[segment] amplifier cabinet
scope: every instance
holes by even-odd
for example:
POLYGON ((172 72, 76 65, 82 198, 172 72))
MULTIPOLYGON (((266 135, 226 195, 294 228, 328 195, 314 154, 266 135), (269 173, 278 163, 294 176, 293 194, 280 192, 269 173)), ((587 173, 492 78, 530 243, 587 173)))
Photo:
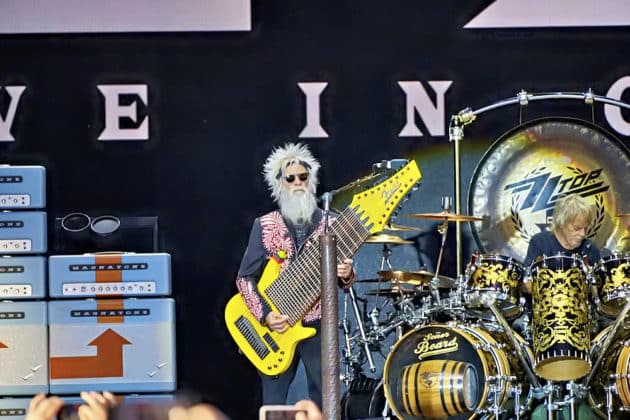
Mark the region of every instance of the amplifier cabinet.
POLYGON ((0 299, 6 300, 33 299, 44 298, 46 295, 45 283, 46 275, 46 257, 42 256, 4 256, 0 258, 0 299))
POLYGON ((44 167, 40 166, 22 166, 0 165, 0 209, 41 209, 46 207, 46 172, 44 167))
POLYGON ((0 398, 0 419, 5 420, 23 420, 26 416, 31 398, 0 398))
POLYGON ((49 293, 51 297, 60 298, 82 298, 133 297, 166 296, 171 294, 171 256, 167 253, 104 253, 102 254, 65 255, 54 255, 49 257, 49 293))
POLYGON ((47 252, 47 224, 46 213, 41 211, 5 211, 0 213, 0 254, 38 254, 47 252))
POLYGON ((48 392, 48 365, 47 318, 46 302, 0 302, 0 395, 11 396, 33 395, 42 392, 48 392))
POLYGON ((50 393, 77 394, 84 390, 109 391, 116 393, 173 392, 176 387, 176 372, 174 302, 173 298, 147 298, 139 299, 58 300, 49 302, 49 333, 50 393))

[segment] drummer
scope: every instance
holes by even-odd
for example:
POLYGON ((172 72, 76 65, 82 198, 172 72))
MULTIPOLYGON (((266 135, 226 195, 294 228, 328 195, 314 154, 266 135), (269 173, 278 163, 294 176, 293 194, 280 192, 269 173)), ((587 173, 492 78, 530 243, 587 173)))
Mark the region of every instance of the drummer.
MULTIPOLYGON (((600 258, 600 252, 596 245, 585 236, 593 219, 593 206, 584 198, 575 194, 563 198, 557 201, 553 211, 551 227, 534 235, 530 240, 524 264, 529 267, 539 256, 552 256, 560 254, 570 256, 576 254, 583 257, 587 264, 595 264, 600 258)), ((526 283, 523 290, 531 294, 531 283, 526 283)))

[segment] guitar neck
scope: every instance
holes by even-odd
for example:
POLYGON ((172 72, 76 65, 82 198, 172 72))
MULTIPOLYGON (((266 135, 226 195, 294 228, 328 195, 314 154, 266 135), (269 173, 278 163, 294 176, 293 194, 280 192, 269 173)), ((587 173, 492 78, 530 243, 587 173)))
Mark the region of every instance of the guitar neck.
MULTIPOLYGON (((289 324, 294 325, 302 319, 316 301, 320 298, 321 290, 321 266, 319 244, 319 235, 314 232, 314 241, 311 246, 305 248, 299 256, 268 287, 265 292, 275 306, 281 313, 289 316, 289 324)), ((363 223, 354 209, 347 207, 333 223, 330 228, 330 232, 337 237, 337 261, 340 262, 352 256, 370 234, 369 230, 363 223)))

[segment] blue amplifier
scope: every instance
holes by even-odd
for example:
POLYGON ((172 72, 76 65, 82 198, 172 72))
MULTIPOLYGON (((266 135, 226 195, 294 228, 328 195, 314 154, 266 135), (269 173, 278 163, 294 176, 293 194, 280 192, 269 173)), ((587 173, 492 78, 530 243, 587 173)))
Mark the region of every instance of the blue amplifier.
POLYGON ((0 419, 5 420, 23 420, 26 416, 31 398, 0 398, 0 419))
POLYGON ((32 395, 42 392, 48 392, 48 367, 47 318, 46 302, 0 302, 0 395, 10 396, 25 395, 32 395))
POLYGON ((23 299, 36 299, 45 297, 46 259, 44 256, 2 256, 0 259, 0 299, 6 300, 23 299))
POLYGON ((176 372, 174 300, 170 298, 136 299, 62 300, 49 302, 49 340, 50 392, 57 394, 77 394, 83 390, 110 391, 115 393, 150 392, 173 392, 176 387, 176 372))
POLYGON ((45 212, 37 211, 4 211, 0 213, 0 254, 46 253, 47 249, 47 221, 45 212))
POLYGON ((44 167, 40 166, 22 166, 0 165, 0 209, 37 209, 46 207, 46 172, 44 167))
POLYGON ((99 297, 166 296, 171 294, 171 256, 167 253, 103 253, 99 254, 67 255, 54 255, 49 257, 49 293, 51 297, 80 298, 99 297))

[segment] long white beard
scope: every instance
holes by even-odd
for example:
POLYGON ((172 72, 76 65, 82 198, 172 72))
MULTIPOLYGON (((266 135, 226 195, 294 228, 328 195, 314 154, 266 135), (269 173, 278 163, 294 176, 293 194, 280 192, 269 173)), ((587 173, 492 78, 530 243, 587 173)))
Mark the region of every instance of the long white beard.
POLYGON ((280 210, 283 216, 290 220, 294 225, 302 224, 310 221, 313 214, 317 208, 317 203, 314 194, 305 188, 302 192, 294 190, 293 191, 281 190, 278 202, 280 210))

